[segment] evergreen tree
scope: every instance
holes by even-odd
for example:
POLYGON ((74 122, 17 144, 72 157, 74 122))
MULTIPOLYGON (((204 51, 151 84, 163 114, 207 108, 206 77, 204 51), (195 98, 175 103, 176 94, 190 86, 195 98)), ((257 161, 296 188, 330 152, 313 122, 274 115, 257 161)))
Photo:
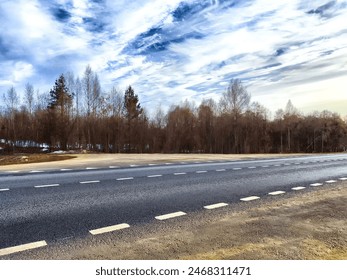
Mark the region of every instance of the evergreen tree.
POLYGON ((126 89, 124 99, 124 114, 128 121, 130 121, 134 119, 136 119, 143 113, 143 109, 141 107, 140 103, 138 103, 139 101, 138 97, 131 86, 130 86, 126 89))
POLYGON ((63 74, 55 81, 55 84, 53 88, 50 92, 50 97, 48 105, 49 117, 49 126, 51 127, 50 136, 52 146, 59 144, 60 148, 66 150, 69 134, 71 133, 72 127, 71 117, 72 113, 72 94, 70 94, 66 84, 65 78, 63 74))
POLYGON ((138 144, 139 124, 139 118, 143 112, 143 110, 140 105, 138 97, 130 85, 125 92, 123 108, 124 115, 126 119, 127 128, 126 135, 127 142, 125 148, 125 152, 135 152, 139 150, 138 144))

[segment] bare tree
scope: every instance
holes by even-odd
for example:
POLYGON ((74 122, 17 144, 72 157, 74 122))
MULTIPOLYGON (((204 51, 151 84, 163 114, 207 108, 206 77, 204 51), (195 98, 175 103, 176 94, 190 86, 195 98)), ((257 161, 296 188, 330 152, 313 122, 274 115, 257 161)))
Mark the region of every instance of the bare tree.
POLYGON ((34 87, 29 83, 28 82, 25 86, 25 92, 24 96, 26 105, 30 116, 31 116, 33 112, 34 102, 34 87))
POLYGON ((9 117, 8 119, 7 128, 7 140, 11 145, 14 153, 17 137, 15 121, 15 114, 17 110, 19 101, 19 98, 17 93, 14 87, 12 86, 3 97, 6 107, 6 111, 9 117))
POLYGON ((239 79, 234 79, 236 80, 231 80, 227 89, 224 93, 220 102, 222 108, 222 112, 229 116, 232 129, 229 135, 230 138, 233 138, 233 142, 231 152, 236 153, 241 153, 241 145, 242 145, 240 137, 241 132, 240 129, 240 118, 243 113, 247 110, 250 102, 251 97, 239 79))
POLYGON ((225 112, 231 113, 236 117, 245 112, 250 104, 251 96, 247 91, 247 90, 239 79, 234 79, 236 80, 231 80, 227 89, 223 94, 221 102, 222 108, 225 112))

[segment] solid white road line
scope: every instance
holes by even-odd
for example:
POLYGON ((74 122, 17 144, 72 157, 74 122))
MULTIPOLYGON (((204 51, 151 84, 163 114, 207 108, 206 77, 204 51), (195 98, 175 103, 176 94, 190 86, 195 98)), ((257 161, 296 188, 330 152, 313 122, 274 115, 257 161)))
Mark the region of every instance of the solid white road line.
POLYGON ((58 184, 50 184, 46 185, 41 185, 33 186, 36 188, 45 188, 52 187, 61 186, 58 184))
POLYGON ((338 182, 335 180, 329 180, 325 182, 329 184, 330 184, 338 182))
POLYGON ((47 245, 46 241, 37 241, 39 242, 35 242, 21 245, 0 249, 0 256, 3 256, 19 252, 33 249, 41 247, 47 246, 47 245))
POLYGON ((196 171, 197 174, 206 173, 208 172, 206 171, 196 171))
POLYGON ((340 181, 346 181, 347 179, 347 178, 343 177, 344 178, 339 178, 340 181))
POLYGON ((274 191, 276 192, 272 192, 268 193, 268 194, 273 196, 283 194, 286 192, 284 191, 274 191))
POLYGON ((242 201, 250 201, 260 199, 260 197, 256 196, 252 196, 243 198, 239 199, 242 201))
POLYGON ((204 206, 204 208, 209 210, 218 208, 227 206, 229 204, 225 203, 218 203, 216 204, 215 204, 204 206))
POLYGON ((98 180, 94 180, 96 181, 85 181, 79 183, 81 184, 87 184, 100 183, 100 181, 98 180))
POLYGON ((296 191, 305 189, 307 187, 298 186, 300 187, 293 187, 292 190, 296 191))
POLYGON ((125 178, 121 178, 115 179, 118 181, 131 180, 135 179, 132 177, 127 177, 125 178))
POLYGON ((186 175, 188 173, 182 172, 180 173, 174 173, 174 175, 186 175))
POLYGON ((128 224, 125 223, 121 224, 105 227, 97 229, 92 230, 88 231, 93 235, 96 235, 110 232, 117 231, 123 229, 128 228, 131 226, 128 224))
POLYGON ((313 187, 319 186, 322 186, 324 184, 320 183, 314 183, 312 184, 309 185, 313 187))
POLYGON ((186 215, 186 213, 181 211, 177 212, 176 212, 168 214, 157 216, 156 215, 155 219, 160 220, 164 220, 173 218, 181 216, 186 215))
POLYGON ((146 177, 150 178, 163 177, 161 176, 163 175, 150 175, 146 177))
POLYGON ((0 189, 0 192, 9 191, 11 189, 7 188, 2 188, 4 189, 0 189))

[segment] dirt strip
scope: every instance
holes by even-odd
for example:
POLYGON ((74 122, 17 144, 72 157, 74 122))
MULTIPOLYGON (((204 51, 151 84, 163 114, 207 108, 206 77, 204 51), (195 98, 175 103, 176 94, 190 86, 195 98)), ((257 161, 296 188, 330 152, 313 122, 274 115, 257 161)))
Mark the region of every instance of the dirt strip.
POLYGON ((136 165, 155 163, 161 163, 187 161, 192 161, 237 160, 247 159, 268 158, 277 158, 281 157, 306 155, 309 156, 314 156, 314 154, 249 154, 237 155, 229 154, 225 155, 215 154, 70 154, 66 155, 52 155, 55 161, 50 162, 48 155, 21 155, 16 157, 10 156, 0 156, 0 171, 20 170, 45 169, 72 168, 77 168, 89 166, 104 167, 110 165, 115 166, 123 166, 131 164, 138 164, 136 165), (60 156, 63 160, 61 161, 57 161, 60 156), (26 158, 24 157, 28 157, 28 162, 25 162, 26 158), (14 163, 15 157, 18 164, 14 163), (11 165, 5 165, 6 162, 11 165), (37 163, 33 163, 35 159, 37 163))

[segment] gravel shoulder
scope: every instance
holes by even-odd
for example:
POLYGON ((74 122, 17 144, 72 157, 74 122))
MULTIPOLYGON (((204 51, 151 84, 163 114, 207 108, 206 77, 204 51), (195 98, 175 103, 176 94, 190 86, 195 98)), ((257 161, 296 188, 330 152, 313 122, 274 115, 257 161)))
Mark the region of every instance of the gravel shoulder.
POLYGON ((12 256, 19 259, 113 259, 140 260, 153 259, 158 260, 173 259, 206 260, 239 259, 259 259, 263 260, 274 259, 286 260, 290 259, 303 260, 347 260, 347 183, 341 182, 332 186, 324 186, 305 191, 300 191, 275 198, 268 198, 250 202, 244 202, 218 209, 195 212, 183 217, 162 222, 156 221, 150 224, 134 226, 128 229, 95 237, 89 236, 85 238, 66 241, 34 251, 12 256))
POLYGON ((82 168, 88 166, 102 167, 112 165, 125 166, 131 164, 166 163, 169 162, 215 160, 241 160, 246 159, 269 158, 289 157, 305 155, 315 155, 313 154, 246 154, 240 155, 228 154, 224 155, 218 154, 69 154, 65 155, 34 155, 0 156, 0 171, 18 170, 42 169, 71 168, 82 168), (25 157, 28 157, 27 162, 25 157))

